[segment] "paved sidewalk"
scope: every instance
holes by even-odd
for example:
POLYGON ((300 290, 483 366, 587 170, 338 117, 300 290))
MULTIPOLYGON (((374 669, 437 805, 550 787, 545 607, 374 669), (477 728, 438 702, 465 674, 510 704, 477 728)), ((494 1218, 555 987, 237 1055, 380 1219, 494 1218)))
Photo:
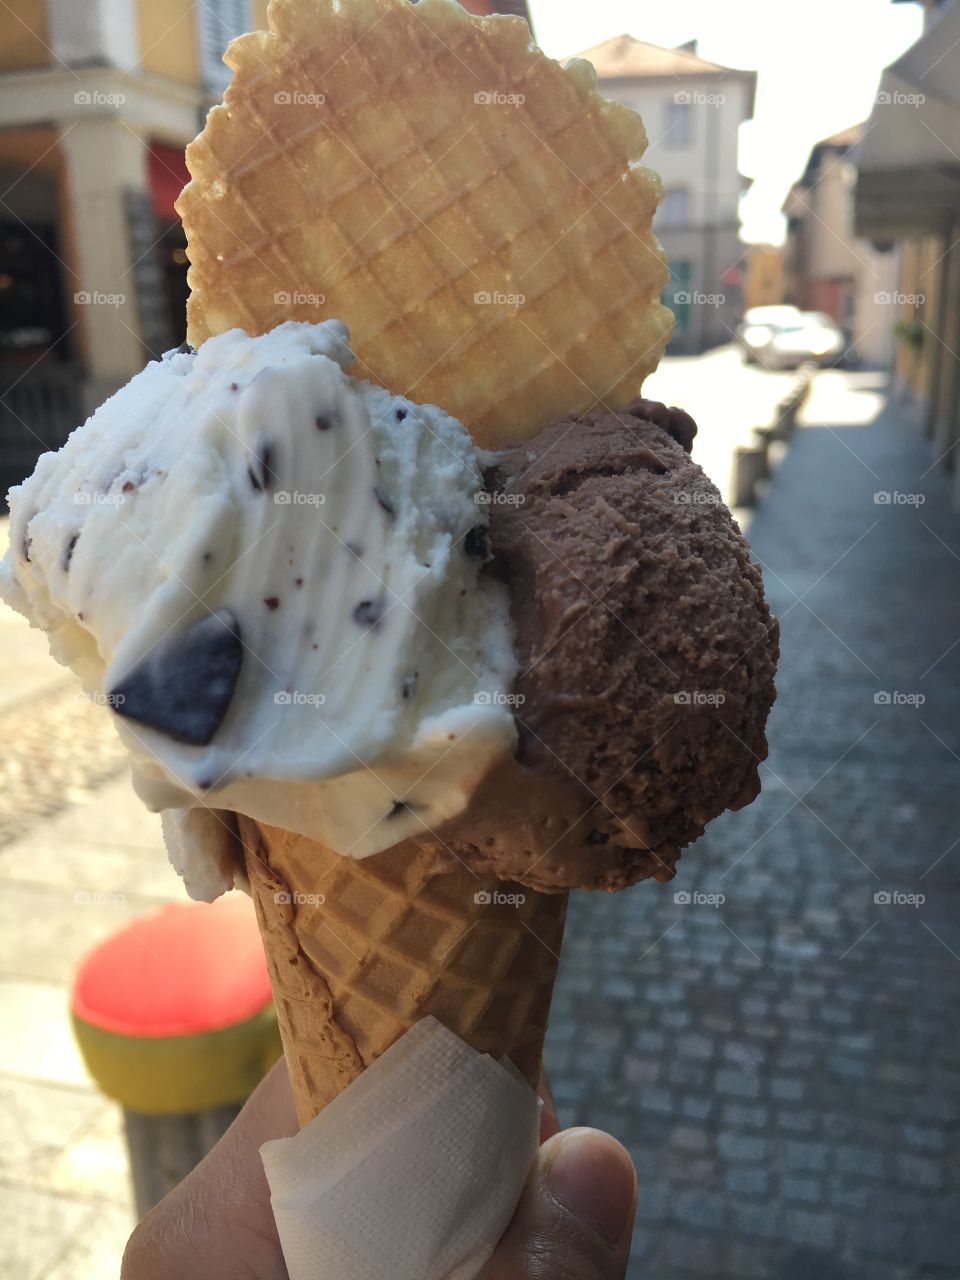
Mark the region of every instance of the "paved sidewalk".
POLYGON ((134 1220, 119 1107, 103 1098, 88 1077, 73 1040, 68 1013, 69 984, 78 958, 91 946, 140 913, 183 894, 161 843, 158 818, 144 811, 125 774, 54 816, 33 822, 30 833, 0 848, 0 1024, 0 1120, 6 1139, 0 1154, 0 1191, 6 1210, 0 1223, 0 1276, 18 1280, 116 1280, 122 1251, 134 1220))
POLYGON ((672 886, 643 885, 623 895, 575 895, 549 1046, 549 1061, 563 1121, 604 1125, 629 1143, 641 1173, 633 1277, 647 1279, 906 1280, 960 1276, 957 1128, 960 1123, 960 841, 960 519, 948 506, 944 478, 917 437, 890 410, 869 426, 877 401, 878 375, 820 374, 805 419, 749 532, 783 631, 783 656, 763 796, 748 810, 724 816, 684 858, 672 886), (726 895, 722 906, 677 903, 676 892, 726 895))

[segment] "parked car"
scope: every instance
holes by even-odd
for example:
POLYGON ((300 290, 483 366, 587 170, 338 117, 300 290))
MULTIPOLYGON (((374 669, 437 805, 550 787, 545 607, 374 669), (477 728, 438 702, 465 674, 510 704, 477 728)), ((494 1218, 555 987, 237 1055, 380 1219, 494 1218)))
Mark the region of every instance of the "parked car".
POLYGON ((823 312, 803 312, 791 305, 751 308, 746 314, 736 333, 745 363, 759 363, 765 368, 779 370, 795 368, 806 362, 828 365, 836 363, 843 357, 848 345, 844 332, 823 312))

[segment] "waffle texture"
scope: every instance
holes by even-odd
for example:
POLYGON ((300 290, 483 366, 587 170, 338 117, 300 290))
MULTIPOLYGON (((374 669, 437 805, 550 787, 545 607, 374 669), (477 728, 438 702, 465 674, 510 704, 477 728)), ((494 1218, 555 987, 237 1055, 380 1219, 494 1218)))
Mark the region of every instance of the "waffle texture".
POLYGON ((542 894, 462 869, 437 874, 435 851, 408 841, 366 860, 343 857, 306 838, 240 818, 247 871, 265 946, 278 1017, 300 1122, 303 1126, 420 1018, 431 1014, 479 1051, 510 1058, 532 1085, 537 1082, 565 916, 566 894, 542 894))
POLYGON ((359 375, 422 402, 434 402, 463 421, 483 448, 522 440, 562 414, 625 405, 656 366, 674 321, 658 298, 668 276, 663 252, 649 227, 662 190, 658 175, 638 165, 648 142, 638 114, 599 95, 592 66, 579 59, 564 68, 533 46, 524 20, 508 16, 476 17, 449 0, 270 0, 269 31, 249 33, 231 43, 225 59, 235 73, 223 99, 186 153, 192 179, 178 200, 191 258, 188 337, 195 344, 235 326, 257 335, 286 320, 342 319, 349 327, 359 375))

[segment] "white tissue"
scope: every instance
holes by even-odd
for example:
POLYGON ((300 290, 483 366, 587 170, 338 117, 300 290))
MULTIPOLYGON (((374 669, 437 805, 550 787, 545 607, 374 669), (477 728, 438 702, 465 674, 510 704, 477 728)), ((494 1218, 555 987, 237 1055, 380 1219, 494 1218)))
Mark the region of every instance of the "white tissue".
POLYGON ((537 1149, 539 1130, 539 1100, 514 1067, 477 1052, 431 1017, 415 1025, 295 1137, 268 1142, 260 1149, 290 1280, 472 1280, 486 1262, 510 1220, 537 1149))

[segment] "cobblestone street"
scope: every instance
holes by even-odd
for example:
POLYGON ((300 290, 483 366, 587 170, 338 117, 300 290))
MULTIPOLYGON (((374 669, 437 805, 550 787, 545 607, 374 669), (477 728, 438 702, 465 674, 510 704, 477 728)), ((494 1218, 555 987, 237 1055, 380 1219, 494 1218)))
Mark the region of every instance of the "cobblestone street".
POLYGON ((831 371, 819 375, 805 419, 748 532, 782 627, 781 673, 762 796, 751 808, 720 819, 680 863, 677 880, 613 896, 575 895, 548 1051, 562 1122, 603 1125, 628 1142, 640 1170, 639 1211, 631 1276, 641 1279, 907 1280, 960 1275, 957 1217, 960 1050, 956 1013, 960 987, 960 818, 960 518, 949 508, 944 477, 916 432, 891 411, 869 426, 880 376, 831 371), (723 894, 720 906, 675 898, 723 894))

